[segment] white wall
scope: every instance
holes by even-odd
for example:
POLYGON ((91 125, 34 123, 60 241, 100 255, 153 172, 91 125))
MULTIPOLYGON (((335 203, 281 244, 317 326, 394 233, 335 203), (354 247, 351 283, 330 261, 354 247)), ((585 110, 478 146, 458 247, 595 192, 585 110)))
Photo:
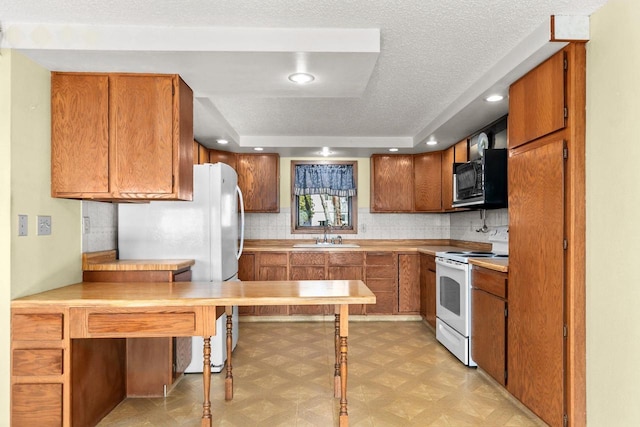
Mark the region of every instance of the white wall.
POLYGON ((587 418, 589 426, 631 426, 640 423, 640 286, 637 263, 640 252, 640 233, 638 218, 640 210, 640 192, 637 183, 640 178, 640 146, 638 139, 640 132, 640 3, 636 0, 612 0, 591 16, 591 39, 587 46, 587 195, 586 309, 587 313, 587 418))

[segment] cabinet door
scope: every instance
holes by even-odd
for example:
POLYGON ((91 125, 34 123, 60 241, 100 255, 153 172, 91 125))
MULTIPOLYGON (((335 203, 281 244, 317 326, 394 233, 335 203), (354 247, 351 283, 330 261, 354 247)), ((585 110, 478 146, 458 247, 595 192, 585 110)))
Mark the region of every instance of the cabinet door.
POLYGON ((410 155, 372 155, 371 160, 371 212, 409 212, 413 211, 413 157, 410 155))
POLYGON ((563 335, 564 317, 564 260, 563 239, 565 235, 564 173, 563 140, 549 138, 544 141, 537 141, 510 151, 509 166, 509 288, 508 367, 509 377, 507 387, 509 391, 550 425, 562 425, 564 394, 564 339, 563 335))
POLYGON ((472 289, 472 304, 473 308, 471 326, 472 358, 479 366, 501 384, 505 386, 506 378, 506 321, 505 314, 506 304, 504 300, 481 290, 472 289))
POLYGON ((436 308, 436 284, 435 261, 435 257, 427 254, 420 254, 420 279, 421 283, 420 296, 421 301, 420 312, 421 314, 430 325, 435 328, 436 308))
POLYGON ((564 89, 565 75, 565 51, 560 51, 510 86, 509 94, 508 139, 509 148, 514 148, 565 127, 565 93, 564 89))
POLYGON ((459 142, 454 145, 454 161, 457 163, 463 163, 468 161, 468 140, 466 139, 459 142))
POLYGON ((398 257, 398 272, 399 276, 398 283, 398 313, 419 313, 420 307, 420 258, 419 254, 400 254, 398 257))
POLYGON ((376 296, 376 304, 366 306, 366 312, 369 314, 393 314, 397 313, 398 307, 398 272, 397 255, 392 252, 367 252, 366 257, 366 278, 365 282, 370 289, 376 296))
POLYGON ((215 150, 211 149, 213 150, 209 150, 209 163, 216 163, 218 162, 227 164, 236 170, 237 170, 237 155, 234 153, 219 150, 215 150))
MULTIPOLYGON (((289 280, 324 280, 326 277, 326 254, 318 252, 296 252, 290 254, 290 263, 289 280)), ((308 315, 315 314, 327 314, 331 311, 331 306, 319 305, 293 305, 289 307, 289 314, 304 314, 308 315)))
MULTIPOLYGON (((327 280, 364 280, 364 252, 334 252, 328 254, 328 267, 327 280)), ((365 314, 365 305, 361 304, 351 304, 349 307, 349 314, 360 315, 365 314)))
POLYGON ((111 75, 110 86, 110 138, 111 142, 110 157, 113 161, 111 169, 111 182, 121 195, 134 198, 138 195, 167 194, 173 193, 174 168, 173 159, 174 135, 173 131, 174 121, 179 119, 174 116, 174 104, 173 99, 174 81, 171 76, 131 75, 111 75))
POLYGON ((279 212, 279 156, 276 154, 238 154, 237 159, 237 164, 238 180, 239 186, 243 193, 245 210, 247 212, 279 212))
POLYGON ((454 153, 455 147, 450 147, 450 148, 442 152, 442 165, 441 169, 442 173, 442 207, 444 211, 450 211, 454 210, 452 205, 453 201, 453 173, 454 153))
POLYGON ((433 211, 440 211, 442 208, 442 156, 441 152, 434 152, 430 153, 426 153, 414 156, 414 189, 415 211, 422 211, 426 212, 433 211))
MULTIPOLYGON (((244 281, 252 281, 256 280, 255 269, 255 254, 251 253, 243 253, 238 261, 238 276, 239 280, 244 281)), ((255 314, 255 306, 238 306, 239 315, 251 315, 255 314)))
MULTIPOLYGON (((288 254, 285 252, 271 252, 267 253, 258 253, 256 261, 257 269, 257 280, 262 281, 284 281, 288 280, 288 254)), ((260 306, 256 307, 256 315, 288 315, 288 306, 285 305, 279 306, 260 306)))
POLYGON ((90 193, 107 197, 110 191, 109 180, 109 79, 107 75, 76 74, 54 73, 51 76, 51 190, 53 197, 81 197, 81 193, 90 193))

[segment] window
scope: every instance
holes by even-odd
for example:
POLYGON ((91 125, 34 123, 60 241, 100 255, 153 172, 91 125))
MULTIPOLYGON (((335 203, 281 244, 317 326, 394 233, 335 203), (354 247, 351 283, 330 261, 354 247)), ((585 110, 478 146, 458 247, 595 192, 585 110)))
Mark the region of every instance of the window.
POLYGON ((291 212, 292 216, 292 233, 324 233, 325 227, 330 226, 335 233, 357 233, 357 161, 328 161, 324 162, 304 161, 292 161, 291 166, 292 198, 291 212))

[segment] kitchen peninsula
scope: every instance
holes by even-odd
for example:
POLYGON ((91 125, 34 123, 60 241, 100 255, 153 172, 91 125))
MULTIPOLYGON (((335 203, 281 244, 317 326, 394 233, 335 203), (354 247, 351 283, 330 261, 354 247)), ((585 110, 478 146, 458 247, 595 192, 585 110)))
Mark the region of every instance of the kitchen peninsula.
MULTIPOLYGON (((359 280, 331 280, 327 281, 237 282, 220 282, 213 285, 209 282, 138 283, 84 282, 12 300, 12 332, 11 347, 13 363, 11 381, 13 391, 12 408, 12 422, 17 425, 71 426, 73 410, 80 402, 74 402, 71 387, 73 360, 72 341, 81 339, 180 336, 205 336, 204 363, 208 366, 210 351, 209 338, 222 331, 215 331, 215 320, 231 305, 269 306, 274 305, 335 305, 336 329, 335 397, 340 397, 340 426, 348 426, 347 397, 347 348, 349 304, 375 304, 375 295, 359 280)), ((209 394, 210 372, 205 368, 202 426, 211 426, 212 419, 209 394)), ((232 398, 231 368, 228 372, 226 396, 232 398)))

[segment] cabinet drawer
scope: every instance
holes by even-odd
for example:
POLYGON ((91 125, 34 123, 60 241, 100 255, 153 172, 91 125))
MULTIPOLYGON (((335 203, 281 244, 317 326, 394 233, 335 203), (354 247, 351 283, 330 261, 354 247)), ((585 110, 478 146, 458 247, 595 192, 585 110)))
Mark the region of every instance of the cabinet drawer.
POLYGON ((54 375, 61 375, 63 364, 63 349, 17 349, 13 351, 13 364, 12 375, 19 376, 54 375))
POLYGON ((395 279, 398 273, 396 268, 393 266, 367 266, 366 270, 366 274, 367 280, 371 278, 395 279))
POLYGON ((14 384, 12 388, 11 408, 12 414, 12 425, 18 426, 59 427, 62 425, 62 407, 63 397, 62 392, 63 388, 62 384, 14 384))
POLYGON ((397 292, 397 287, 395 281, 386 279, 367 279, 366 285, 370 290, 374 291, 397 292))
POLYGON ((329 253, 329 266, 336 266, 353 265, 358 266, 363 265, 364 261, 364 253, 360 252, 347 253, 341 252, 337 252, 333 253, 329 253))
POLYGON ((291 253, 290 260, 291 265, 309 266, 314 265, 320 265, 324 266, 325 262, 325 254, 321 253, 313 252, 305 252, 301 253, 291 253))
POLYGON ((429 270, 434 271, 436 270, 435 257, 435 256, 423 254, 422 256, 425 262, 426 269, 429 270))
POLYGON ((63 315, 55 313, 53 314, 13 314, 11 327, 14 340, 25 341, 36 341, 59 340, 63 339, 63 315))
POLYGON ((507 298, 507 274, 480 267, 473 266, 472 273, 472 287, 476 289, 480 289, 502 298, 507 298))
POLYGON ((369 252, 366 256, 366 266, 375 265, 389 265, 394 266, 394 253, 390 252, 369 252))
POLYGON ((286 253, 261 253, 259 256, 259 266, 270 265, 282 265, 286 266, 287 262, 288 254, 286 253))

